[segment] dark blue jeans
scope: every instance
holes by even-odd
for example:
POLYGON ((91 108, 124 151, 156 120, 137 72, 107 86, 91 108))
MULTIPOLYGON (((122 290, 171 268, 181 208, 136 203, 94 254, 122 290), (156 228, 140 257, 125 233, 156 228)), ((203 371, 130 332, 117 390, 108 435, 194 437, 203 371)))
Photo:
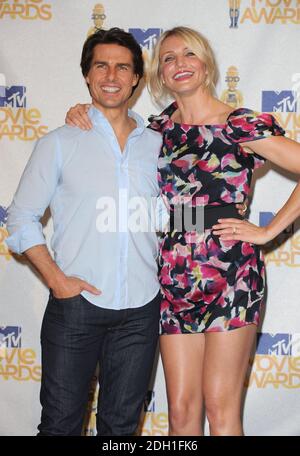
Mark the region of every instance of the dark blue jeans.
POLYGON ((157 344, 159 324, 159 310, 161 298, 159 293, 150 303, 140 308, 121 310, 107 310, 93 305, 80 295, 65 299, 55 299, 51 293, 43 320, 41 332, 42 356, 42 374, 40 398, 42 407, 41 423, 38 427, 40 435, 81 435, 88 398, 89 386, 98 362, 100 367, 99 384, 100 388, 97 417, 97 435, 132 435, 136 430, 143 402, 147 392, 157 344))

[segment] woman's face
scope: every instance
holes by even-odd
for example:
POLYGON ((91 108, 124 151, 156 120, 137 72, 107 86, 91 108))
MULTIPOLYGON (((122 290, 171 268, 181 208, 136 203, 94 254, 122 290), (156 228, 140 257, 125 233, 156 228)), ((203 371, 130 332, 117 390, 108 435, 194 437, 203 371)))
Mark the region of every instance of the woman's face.
POLYGON ((181 37, 174 35, 165 39, 161 46, 160 53, 160 71, 162 80, 166 88, 174 94, 182 95, 191 94, 198 90, 203 90, 203 83, 206 77, 206 68, 204 63, 184 41, 181 37))

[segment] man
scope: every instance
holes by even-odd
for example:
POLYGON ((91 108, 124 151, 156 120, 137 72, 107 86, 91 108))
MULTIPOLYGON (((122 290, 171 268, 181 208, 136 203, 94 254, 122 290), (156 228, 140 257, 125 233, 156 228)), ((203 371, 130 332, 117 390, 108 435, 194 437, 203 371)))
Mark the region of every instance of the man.
POLYGON ((136 430, 143 400, 146 394, 157 344, 160 297, 156 263, 157 243, 155 231, 147 230, 134 233, 126 225, 130 200, 137 197, 149 198, 158 196, 156 173, 157 158, 161 143, 160 135, 145 127, 140 116, 128 109, 128 101, 143 75, 143 63, 141 49, 131 34, 117 28, 106 31, 100 30, 86 40, 82 52, 81 67, 93 101, 88 115, 94 127, 89 131, 64 126, 49 133, 38 142, 25 170, 9 211, 7 227, 10 234, 6 244, 16 253, 23 253, 36 268, 51 291, 41 330, 42 360, 41 404, 42 412, 39 435, 80 435, 88 396, 89 384, 99 360, 100 367, 100 398, 98 406, 97 427, 98 435, 132 435, 136 430), (52 213, 54 230, 52 241, 54 261, 47 249, 39 220, 49 205, 52 213), (105 230, 105 222, 99 210, 106 208, 106 203, 111 200, 117 205, 117 222, 105 230))

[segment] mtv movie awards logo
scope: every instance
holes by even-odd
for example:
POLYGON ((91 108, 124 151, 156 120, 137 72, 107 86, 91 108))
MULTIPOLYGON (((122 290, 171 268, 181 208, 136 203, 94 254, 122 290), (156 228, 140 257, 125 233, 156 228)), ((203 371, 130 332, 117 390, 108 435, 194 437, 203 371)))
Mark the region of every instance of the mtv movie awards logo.
POLYGON ((142 50, 148 54, 151 54, 156 44, 158 39, 163 32, 163 30, 159 28, 139 29, 141 28, 129 28, 129 33, 131 33, 139 44, 141 46, 142 50))
POLYGON ((25 381, 33 380, 34 381, 40 381, 41 377, 41 366, 36 361, 37 356, 34 349, 22 347, 22 328, 18 326, 0 326, 0 379, 6 380, 25 381))
POLYGON ((10 18, 11 19, 16 19, 18 18, 26 20, 50 20, 52 17, 52 13, 51 11, 52 5, 41 0, 0 0, 0 19, 10 18))
POLYGON ((5 245, 5 240, 8 236, 8 233, 6 228, 7 214, 7 210, 4 206, 0 206, 0 256, 4 257, 6 260, 10 260, 12 257, 10 252, 6 244, 5 245))
POLYGON ((138 434, 145 436, 153 436, 158 435, 164 436, 168 435, 168 414, 163 412, 156 412, 155 395, 155 391, 149 390, 144 401, 144 413, 138 427, 138 434))
POLYGON ((264 90, 262 93, 262 112, 268 112, 273 114, 280 124, 285 130, 288 137, 296 141, 300 141, 300 115, 297 111, 298 105, 298 92, 295 90, 283 90, 279 91, 269 90, 264 90))
POLYGON ((159 28, 139 29, 141 28, 129 28, 128 32, 133 35, 141 47, 145 64, 145 71, 147 76, 147 71, 151 56, 154 48, 160 36, 163 32, 163 30, 159 28))
MULTIPOLYGON (((146 395, 144 402, 143 412, 137 431, 137 435, 141 435, 145 436, 152 435, 168 435, 168 415, 165 413, 156 413, 155 408, 155 393, 153 390, 149 390, 146 395)), ((96 425, 96 418, 99 389, 98 382, 98 377, 95 375, 90 385, 89 402, 84 425, 84 430, 83 434, 86 436, 94 436, 97 434, 96 425)))
POLYGON ((26 141, 30 141, 38 139, 47 133, 48 127, 44 125, 40 125, 41 121, 41 114, 38 108, 27 107, 27 95, 25 86, 0 86, 0 139, 7 138, 11 140, 19 139, 26 141))
MULTIPOLYGON (((150 28, 146 29, 136 28, 129 28, 128 32, 132 34, 141 47, 143 52, 143 56, 145 63, 146 71, 151 55, 156 44, 158 39, 163 32, 163 30, 159 28, 150 28)), ((93 20, 93 25, 88 32, 88 37, 104 26, 104 22, 107 18, 105 10, 105 6, 101 3, 99 3, 94 6, 92 13, 91 19, 93 20)))
POLYGON ((98 374, 95 374, 92 379, 90 386, 88 397, 88 404, 86 413, 83 426, 83 435, 88 436, 96 436, 97 434, 96 419, 98 399, 99 391, 98 374))
MULTIPOLYGON (((294 224, 293 224, 288 227, 274 239, 268 243, 264 246, 265 254, 265 261, 266 265, 274 265, 278 267, 283 265, 289 267, 300 267, 300 234, 294 234, 295 231, 294 224)), ((259 217, 259 226, 265 226, 269 224, 275 215, 274 213, 270 212, 260 212, 259 217)))
POLYGON ((144 401, 144 412, 155 412, 155 391, 151 390, 149 390, 144 401))
POLYGON ((230 28, 237 29, 242 24, 252 23, 253 24, 280 24, 284 25, 289 24, 300 24, 300 0, 228 0, 229 14, 230 19, 229 26, 230 28))
POLYGON ((276 334, 262 333, 258 335, 256 354, 254 360, 251 360, 252 368, 250 375, 247 380, 246 385, 248 387, 254 386, 257 388, 265 388, 270 387, 277 388, 293 389, 300 388, 300 334, 294 334, 278 333, 276 334))

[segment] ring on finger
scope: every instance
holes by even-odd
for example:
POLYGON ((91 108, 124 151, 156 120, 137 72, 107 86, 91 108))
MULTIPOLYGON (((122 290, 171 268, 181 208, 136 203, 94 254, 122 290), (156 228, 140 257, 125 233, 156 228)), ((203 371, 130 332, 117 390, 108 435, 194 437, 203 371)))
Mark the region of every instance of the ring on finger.
POLYGON ((247 206, 244 202, 242 205, 243 206, 242 211, 244 214, 247 210, 247 206))

